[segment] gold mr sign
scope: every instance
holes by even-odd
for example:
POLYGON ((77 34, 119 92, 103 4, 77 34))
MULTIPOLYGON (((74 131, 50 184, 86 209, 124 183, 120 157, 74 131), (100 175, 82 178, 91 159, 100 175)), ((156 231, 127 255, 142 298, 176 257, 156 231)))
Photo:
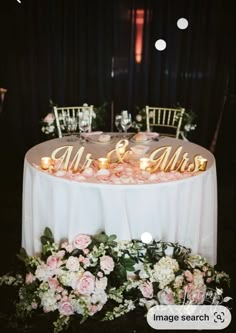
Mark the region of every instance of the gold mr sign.
MULTIPOLYGON (((150 155, 148 159, 149 161, 149 167, 145 169, 151 172, 163 171, 167 172, 170 171, 189 172, 193 173, 206 170, 207 160, 200 155, 195 155, 191 162, 187 152, 182 152, 184 147, 180 146, 174 150, 172 146, 163 146, 154 150, 150 155)), ((84 159, 83 163, 81 163, 82 157, 84 154, 85 147, 83 146, 78 149, 73 159, 71 158, 74 147, 69 145, 70 146, 62 146, 56 149, 52 152, 51 157, 54 166, 53 169, 56 170, 62 169, 67 171, 80 172, 87 168, 89 168, 94 160, 91 157, 91 153, 87 153, 84 159)), ((126 139, 118 141, 114 149, 108 152, 106 158, 109 163, 113 162, 124 163, 128 154, 132 153, 131 150, 126 150, 129 143, 126 139)))

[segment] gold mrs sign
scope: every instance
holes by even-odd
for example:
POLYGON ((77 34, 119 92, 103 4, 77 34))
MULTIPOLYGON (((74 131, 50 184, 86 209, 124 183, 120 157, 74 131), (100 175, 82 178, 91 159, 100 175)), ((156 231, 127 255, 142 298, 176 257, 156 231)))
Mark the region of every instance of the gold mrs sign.
MULTIPOLYGON (((191 163, 187 152, 182 153, 183 148, 184 147, 180 146, 172 153, 173 146, 164 146, 154 150, 150 155, 149 159, 150 161, 150 167, 147 169, 151 172, 163 171, 167 172, 172 171, 186 172, 190 172, 194 173, 200 171, 206 171, 207 160, 200 155, 195 155, 191 163)), ((85 147, 80 147, 74 157, 72 161, 70 162, 73 149, 73 146, 63 146, 56 149, 52 152, 51 157, 55 163, 57 170, 62 169, 69 171, 70 170, 73 172, 80 172, 87 168, 89 168, 93 160, 90 153, 86 153, 85 159, 82 165, 80 164, 82 156, 83 156, 85 147), (62 152, 62 153, 58 158, 58 154, 62 152)), ((108 152, 107 157, 109 161, 116 159, 115 161, 120 163, 124 163, 126 157, 130 150, 125 151, 128 144, 128 140, 121 140, 116 144, 115 149, 108 152)))

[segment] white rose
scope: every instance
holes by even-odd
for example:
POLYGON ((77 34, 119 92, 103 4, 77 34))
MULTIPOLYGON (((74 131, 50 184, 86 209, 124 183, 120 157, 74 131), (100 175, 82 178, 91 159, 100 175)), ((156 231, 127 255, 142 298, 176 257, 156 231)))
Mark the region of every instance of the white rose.
POLYGON ((66 264, 66 268, 71 271, 78 271, 80 266, 79 259, 77 257, 71 256, 70 256, 67 261, 66 264))

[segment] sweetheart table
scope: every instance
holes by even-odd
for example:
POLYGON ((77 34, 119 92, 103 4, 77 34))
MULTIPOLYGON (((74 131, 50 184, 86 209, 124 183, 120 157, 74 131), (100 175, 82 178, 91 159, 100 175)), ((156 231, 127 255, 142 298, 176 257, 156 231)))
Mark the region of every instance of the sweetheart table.
MULTIPOLYGON (((216 264, 217 244, 217 188, 215 159, 209 151, 198 145, 185 141, 165 137, 157 141, 151 140, 146 143, 150 152, 159 147, 171 145, 176 148, 183 145, 183 150, 188 152, 189 157, 193 159, 196 154, 200 154, 208 160, 206 171, 200 172, 191 177, 177 180, 170 180, 159 182, 145 182, 138 184, 111 184, 92 179, 85 181, 76 181, 52 175, 34 166, 40 164, 40 159, 44 156, 50 156, 55 149, 65 145, 71 145, 77 149, 82 145, 79 140, 70 142, 67 137, 47 141, 39 144, 30 149, 25 155, 23 183, 23 210, 22 233, 22 245, 30 255, 36 254, 41 251, 40 237, 47 226, 52 230, 56 243, 66 238, 71 242, 77 234, 84 233, 93 235, 103 231, 108 234, 116 234, 119 240, 139 239, 144 232, 150 232, 154 239, 172 242, 178 242, 182 245, 191 248, 192 252, 201 254, 212 264, 216 264)), ((89 141, 84 142, 85 151, 90 152, 95 159, 106 155, 109 150, 113 149, 116 142, 119 138, 114 137, 112 142, 101 144, 89 141)), ((135 142, 129 141, 129 147, 134 146, 135 142)))

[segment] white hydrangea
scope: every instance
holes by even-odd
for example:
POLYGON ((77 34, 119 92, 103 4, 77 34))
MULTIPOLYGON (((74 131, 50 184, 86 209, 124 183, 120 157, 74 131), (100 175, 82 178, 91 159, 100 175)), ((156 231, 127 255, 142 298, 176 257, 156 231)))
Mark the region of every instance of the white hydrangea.
POLYGON ((51 270, 47 265, 43 263, 44 264, 39 265, 36 270, 35 273, 36 278, 41 281, 47 281, 49 277, 51 277, 55 274, 55 270, 51 270))
POLYGON ((81 304, 80 299, 77 299, 73 298, 70 300, 70 304, 71 303, 73 307, 75 312, 79 314, 83 315, 85 311, 85 305, 83 304, 81 304))
POLYGON ((80 263, 78 258, 74 256, 70 256, 67 260, 66 264, 66 268, 71 271, 78 271, 80 266, 80 263))
POLYGON ((160 259, 156 265, 163 267, 169 268, 173 270, 175 272, 179 270, 179 265, 176 259, 174 259, 168 256, 165 256, 160 259))
POLYGON ((102 290, 94 290, 96 291, 92 294, 91 298, 91 302, 94 304, 99 303, 104 304, 106 303, 108 298, 106 293, 102 290))
POLYGON ((41 304, 45 312, 55 311, 58 307, 57 300, 55 296, 55 290, 51 289, 48 290, 44 292, 40 292, 39 295, 40 299, 41 297, 41 304))
POLYGON ((176 287, 176 289, 181 287, 183 283, 184 279, 183 275, 179 275, 175 278, 174 285, 173 285, 175 289, 176 287))
POLYGON ((82 275, 83 274, 83 270, 81 270, 76 272, 74 271, 63 271, 63 272, 59 277, 60 282, 65 286, 69 286, 75 289, 76 285, 77 282, 82 275))
POLYGON ((193 278, 193 284, 197 287, 201 286, 205 283, 204 282, 202 275, 202 272, 200 270, 196 269, 194 269, 193 278))
POLYGON ((172 269, 164 266, 159 266, 157 263, 154 267, 154 272, 153 276, 156 281, 159 282, 159 288, 162 289, 175 279, 175 275, 172 269))

